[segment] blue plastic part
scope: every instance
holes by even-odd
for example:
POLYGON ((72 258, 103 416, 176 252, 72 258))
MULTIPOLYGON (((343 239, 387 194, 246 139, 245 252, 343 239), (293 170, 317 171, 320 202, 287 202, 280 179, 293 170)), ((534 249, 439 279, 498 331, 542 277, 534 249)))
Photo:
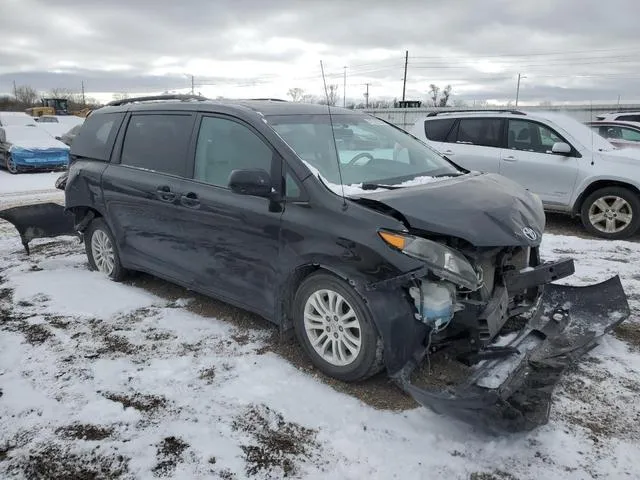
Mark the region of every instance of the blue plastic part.
POLYGON ((17 147, 11 148, 11 158, 16 166, 22 168, 38 168, 50 166, 66 166, 69 161, 69 154, 67 149, 56 148, 36 149, 28 149, 17 147))

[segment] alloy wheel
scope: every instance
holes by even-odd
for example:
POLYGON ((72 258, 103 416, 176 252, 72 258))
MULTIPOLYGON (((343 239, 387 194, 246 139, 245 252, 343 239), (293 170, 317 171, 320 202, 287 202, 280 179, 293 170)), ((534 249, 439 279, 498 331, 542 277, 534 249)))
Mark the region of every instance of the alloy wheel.
POLYGON ((612 195, 601 197, 591 204, 588 214, 590 223, 599 231, 606 233, 617 233, 627 228, 631 223, 633 219, 633 211, 631 205, 624 198, 617 196, 612 195))
POLYGON ((362 335, 360 322, 352 306, 337 292, 328 289, 316 290, 310 295, 305 304, 304 311, 304 326, 306 334, 312 347, 321 358, 330 364, 336 366, 343 366, 351 364, 357 357, 362 345, 362 335))
POLYGON ((109 236, 102 230, 99 229, 94 231, 91 240, 91 250, 94 261, 98 271, 107 275, 112 275, 115 265, 115 253, 109 236))

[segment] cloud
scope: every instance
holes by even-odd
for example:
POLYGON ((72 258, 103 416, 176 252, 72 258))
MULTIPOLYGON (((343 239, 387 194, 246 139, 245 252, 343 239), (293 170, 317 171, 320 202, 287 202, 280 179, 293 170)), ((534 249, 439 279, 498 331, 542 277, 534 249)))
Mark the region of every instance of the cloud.
POLYGON ((298 86, 314 94, 322 94, 319 62, 322 58, 329 80, 342 88, 344 69, 347 65, 347 97, 360 100, 368 82, 371 98, 401 96, 405 49, 410 51, 406 94, 423 99, 431 83, 453 85, 456 97, 468 99, 514 99, 517 73, 524 75, 520 95, 522 101, 615 101, 618 95, 629 100, 640 100, 640 59, 638 22, 640 3, 635 0, 538 0, 534 3, 505 0, 454 0, 443 2, 344 0, 226 0, 154 1, 109 0, 93 3, 77 0, 3 0, 3 39, 0 51, 0 92, 11 92, 13 80, 45 91, 52 88, 78 89, 82 80, 89 92, 145 92, 190 88, 190 74, 195 76, 197 87, 207 95, 284 96, 289 88, 298 86))

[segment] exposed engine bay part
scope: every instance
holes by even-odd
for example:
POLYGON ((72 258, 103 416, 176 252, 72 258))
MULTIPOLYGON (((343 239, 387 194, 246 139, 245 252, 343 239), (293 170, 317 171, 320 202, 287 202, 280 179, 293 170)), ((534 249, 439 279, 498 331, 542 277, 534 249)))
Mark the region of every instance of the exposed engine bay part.
POLYGON ((524 327, 507 337, 506 345, 489 346, 479 350, 476 358, 470 356, 465 359, 470 363, 475 362, 467 378, 455 385, 444 389, 419 387, 412 382, 411 374, 430 353, 428 344, 418 349, 404 367, 392 375, 393 379, 420 404, 442 414, 452 416, 492 434, 502 434, 530 430, 548 422, 553 390, 565 369, 597 345, 599 339, 630 316, 630 309, 619 277, 615 276, 599 284, 581 287, 552 284, 545 285, 543 294, 524 327))
POLYGON ((73 236, 77 235, 74 223, 73 216, 66 214, 64 206, 52 202, 46 203, 18 206, 3 210, 0 210, 0 217, 14 225, 19 234, 27 255, 30 254, 29 242, 34 239, 39 238, 50 238, 65 235, 73 236))

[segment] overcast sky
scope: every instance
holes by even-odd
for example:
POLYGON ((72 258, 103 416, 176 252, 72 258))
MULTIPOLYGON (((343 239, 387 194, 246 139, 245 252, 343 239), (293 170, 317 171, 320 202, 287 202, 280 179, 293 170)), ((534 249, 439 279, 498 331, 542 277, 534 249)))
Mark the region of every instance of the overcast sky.
POLYGON ((520 102, 618 102, 640 101, 640 1, 636 0, 430 0, 103 0, 92 3, 87 0, 2 0, 2 33, 0 37, 0 93, 12 93, 14 81, 44 91, 59 87, 79 91, 83 80, 87 94, 108 102, 114 92, 149 93, 190 88, 193 74, 196 90, 208 96, 286 98, 288 88, 299 87, 316 96, 323 92, 319 61, 323 62, 330 83, 338 84, 342 96, 344 69, 346 65, 346 99, 361 102, 368 82, 370 98, 401 97, 405 50, 409 51, 406 98, 425 100, 431 82, 443 87, 451 83, 455 100, 514 100, 518 73, 522 73, 520 102))

